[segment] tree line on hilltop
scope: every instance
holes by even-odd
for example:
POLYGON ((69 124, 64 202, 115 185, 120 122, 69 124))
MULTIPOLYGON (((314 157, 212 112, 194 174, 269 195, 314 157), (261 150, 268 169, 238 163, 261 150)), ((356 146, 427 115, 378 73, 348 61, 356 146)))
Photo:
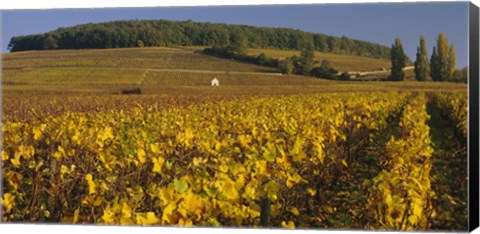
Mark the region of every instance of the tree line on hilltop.
POLYGON ((7 47, 11 52, 31 50, 72 49, 103 48, 118 48, 148 46, 212 46, 216 45, 223 46, 235 44, 239 41, 245 41, 248 48, 264 48, 279 49, 300 50, 308 46, 312 46, 314 50, 327 53, 344 54, 386 59, 390 58, 390 49, 386 46, 364 41, 356 40, 346 37, 337 37, 316 33, 304 32, 296 29, 258 27, 242 25, 231 25, 216 23, 204 23, 188 21, 144 20, 130 20, 126 21, 115 21, 103 23, 87 24, 64 28, 41 34, 27 35, 12 37, 7 47))

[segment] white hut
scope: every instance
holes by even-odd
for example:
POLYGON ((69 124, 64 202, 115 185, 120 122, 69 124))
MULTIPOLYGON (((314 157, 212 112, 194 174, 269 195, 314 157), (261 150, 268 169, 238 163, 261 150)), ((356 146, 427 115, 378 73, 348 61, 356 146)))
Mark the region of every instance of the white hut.
POLYGON ((215 78, 211 80, 211 86, 219 86, 219 80, 216 78, 215 78))

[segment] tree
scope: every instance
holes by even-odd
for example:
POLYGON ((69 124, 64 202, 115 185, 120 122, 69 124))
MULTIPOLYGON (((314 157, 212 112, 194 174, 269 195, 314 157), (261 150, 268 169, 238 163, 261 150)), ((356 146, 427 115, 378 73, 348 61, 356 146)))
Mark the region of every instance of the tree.
POLYGON ((447 81, 451 79, 455 70, 456 63, 455 52, 453 44, 449 48, 447 39, 444 33, 439 33, 437 41, 437 46, 434 50, 432 54, 430 67, 432 80, 437 81, 447 81))
POLYGON ((137 40, 142 40, 144 46, 196 46, 209 47, 214 45, 231 46, 235 48, 238 54, 244 54, 244 48, 263 48, 300 50, 308 44, 314 44, 316 50, 324 52, 331 51, 335 53, 343 53, 378 58, 390 58, 390 48, 369 42, 356 40, 344 37, 342 38, 305 32, 298 30, 282 28, 268 28, 239 25, 233 25, 187 21, 147 20, 125 20, 100 23, 77 25, 72 27, 60 28, 51 32, 31 35, 17 36, 13 37, 8 44, 10 51, 40 50, 54 48, 54 43, 44 45, 44 39, 50 34, 57 42, 58 49, 112 48, 137 47, 137 40))
POLYGON ((444 34, 445 33, 440 33, 437 40, 437 52, 438 58, 437 63, 438 61, 438 68, 437 66, 438 72, 438 80, 441 81, 445 81, 449 80, 450 74, 449 61, 448 54, 449 56, 448 45, 448 41, 444 34))
POLYGON ((456 60, 455 49, 453 44, 451 44, 449 48, 448 65, 450 74, 449 75, 449 80, 452 80, 453 78, 454 73, 456 69, 456 60))
POLYGON ((268 56, 263 53, 259 54, 261 55, 258 55, 256 59, 257 59, 257 63, 260 65, 264 66, 264 65, 268 64, 269 58, 268 56))
POLYGON ((436 47, 433 47, 432 52, 431 58, 430 61, 430 75, 433 81, 438 81, 439 73, 439 64, 437 51, 436 47))
POLYGON ((415 77, 417 81, 425 81, 428 73, 428 64, 427 51, 425 39, 422 34, 420 38, 420 45, 417 49, 416 60, 414 64, 415 66, 415 77))
POLYGON ((313 67, 314 63, 314 52, 313 45, 309 44, 307 44, 307 45, 302 51, 297 63, 295 63, 295 69, 297 74, 308 75, 309 75, 313 67))
POLYGON ((331 66, 329 61, 327 60, 322 60, 321 66, 313 69, 312 68, 311 75, 318 77, 329 79, 335 79, 338 72, 338 71, 331 66))
POLYGON ((340 39, 336 37, 330 36, 327 39, 328 51, 333 53, 337 53, 339 49, 340 39))
POLYGON ((58 47, 58 41, 50 35, 49 35, 44 39, 42 47, 42 49, 50 50, 51 49, 57 49, 58 47))
POLYGON ((294 69, 294 65, 292 59, 290 58, 286 58, 286 59, 281 61, 279 64, 279 69, 282 74, 290 74, 292 73, 294 69))
POLYGON ((400 81, 404 80, 404 76, 403 68, 405 67, 406 63, 406 58, 400 38, 396 38, 395 40, 395 44, 392 45, 391 50, 391 64, 392 62, 391 74, 389 78, 389 80, 396 81, 400 81))
POLYGON ((235 34, 234 32, 230 37, 231 50, 235 53, 239 55, 245 55, 247 52, 247 47, 248 43, 247 38, 243 33, 243 32, 239 30, 235 30, 235 34))
POLYGON ((455 70, 452 80, 457 82, 461 82, 468 83, 468 66, 467 66, 463 68, 458 70, 455 70))
POLYGON ((314 40, 315 48, 317 51, 326 52, 328 47, 327 42, 327 36, 325 35, 319 34, 315 34, 314 36, 314 40))

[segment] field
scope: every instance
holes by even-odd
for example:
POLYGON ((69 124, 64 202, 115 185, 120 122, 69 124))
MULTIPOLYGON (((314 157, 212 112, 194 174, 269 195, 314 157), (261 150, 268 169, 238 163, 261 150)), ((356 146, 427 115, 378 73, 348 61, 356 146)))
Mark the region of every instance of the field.
MULTIPOLYGON (((204 56, 183 48, 138 48, 102 50, 40 51, 7 54, 3 57, 2 166, 3 185, 2 216, 4 222, 46 222, 100 224, 201 226, 314 228, 406 230, 467 230, 467 88, 466 84, 422 82, 351 82, 331 81, 309 77, 281 75, 269 68, 204 56), (122 90, 140 88, 141 94, 122 95, 122 90), (213 76, 220 80, 220 87, 208 86, 213 76)), ((350 69, 371 69, 362 64, 346 61, 344 65, 350 69)), ((371 61, 368 66, 383 66, 384 61, 371 61)))

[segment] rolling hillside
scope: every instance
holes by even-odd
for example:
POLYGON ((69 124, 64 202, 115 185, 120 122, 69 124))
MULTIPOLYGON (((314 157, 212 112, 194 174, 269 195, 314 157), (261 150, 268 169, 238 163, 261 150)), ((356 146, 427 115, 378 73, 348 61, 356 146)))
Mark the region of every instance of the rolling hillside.
POLYGON ((64 87, 81 86, 93 86, 97 88, 104 86, 115 87, 111 90, 117 90, 121 87, 138 86, 145 86, 145 88, 175 86, 208 86, 211 79, 216 76, 220 81, 222 86, 249 85, 295 85, 316 84, 330 81, 294 75, 288 76, 282 75, 272 68, 253 65, 199 54, 188 48, 179 49, 155 47, 151 48, 102 49, 84 50, 63 50, 18 52, 3 55, 3 77, 2 82, 4 90, 17 89, 30 89, 35 90, 35 86, 60 85, 64 87))
MULTIPOLYGON (((194 52, 202 47, 181 47, 177 48, 155 47, 141 48, 68 50, 56 50, 30 51, 9 53, 2 56, 3 70, 3 77, 2 82, 4 91, 15 90, 56 90, 55 85, 61 85, 62 89, 73 88, 77 90, 109 90, 115 92, 124 87, 141 86, 146 90, 177 86, 201 86, 208 87, 211 79, 216 76, 220 81, 221 86, 276 86, 338 84, 337 82, 309 77, 293 75, 281 75, 274 68, 259 66, 205 55, 194 52)), ((316 61, 327 59, 338 71, 371 71, 389 67, 389 60, 368 58, 357 56, 332 54, 316 52, 316 61)), ((252 55, 263 53, 275 58, 283 58, 298 54, 298 51, 284 50, 249 49, 248 53, 252 55)))

